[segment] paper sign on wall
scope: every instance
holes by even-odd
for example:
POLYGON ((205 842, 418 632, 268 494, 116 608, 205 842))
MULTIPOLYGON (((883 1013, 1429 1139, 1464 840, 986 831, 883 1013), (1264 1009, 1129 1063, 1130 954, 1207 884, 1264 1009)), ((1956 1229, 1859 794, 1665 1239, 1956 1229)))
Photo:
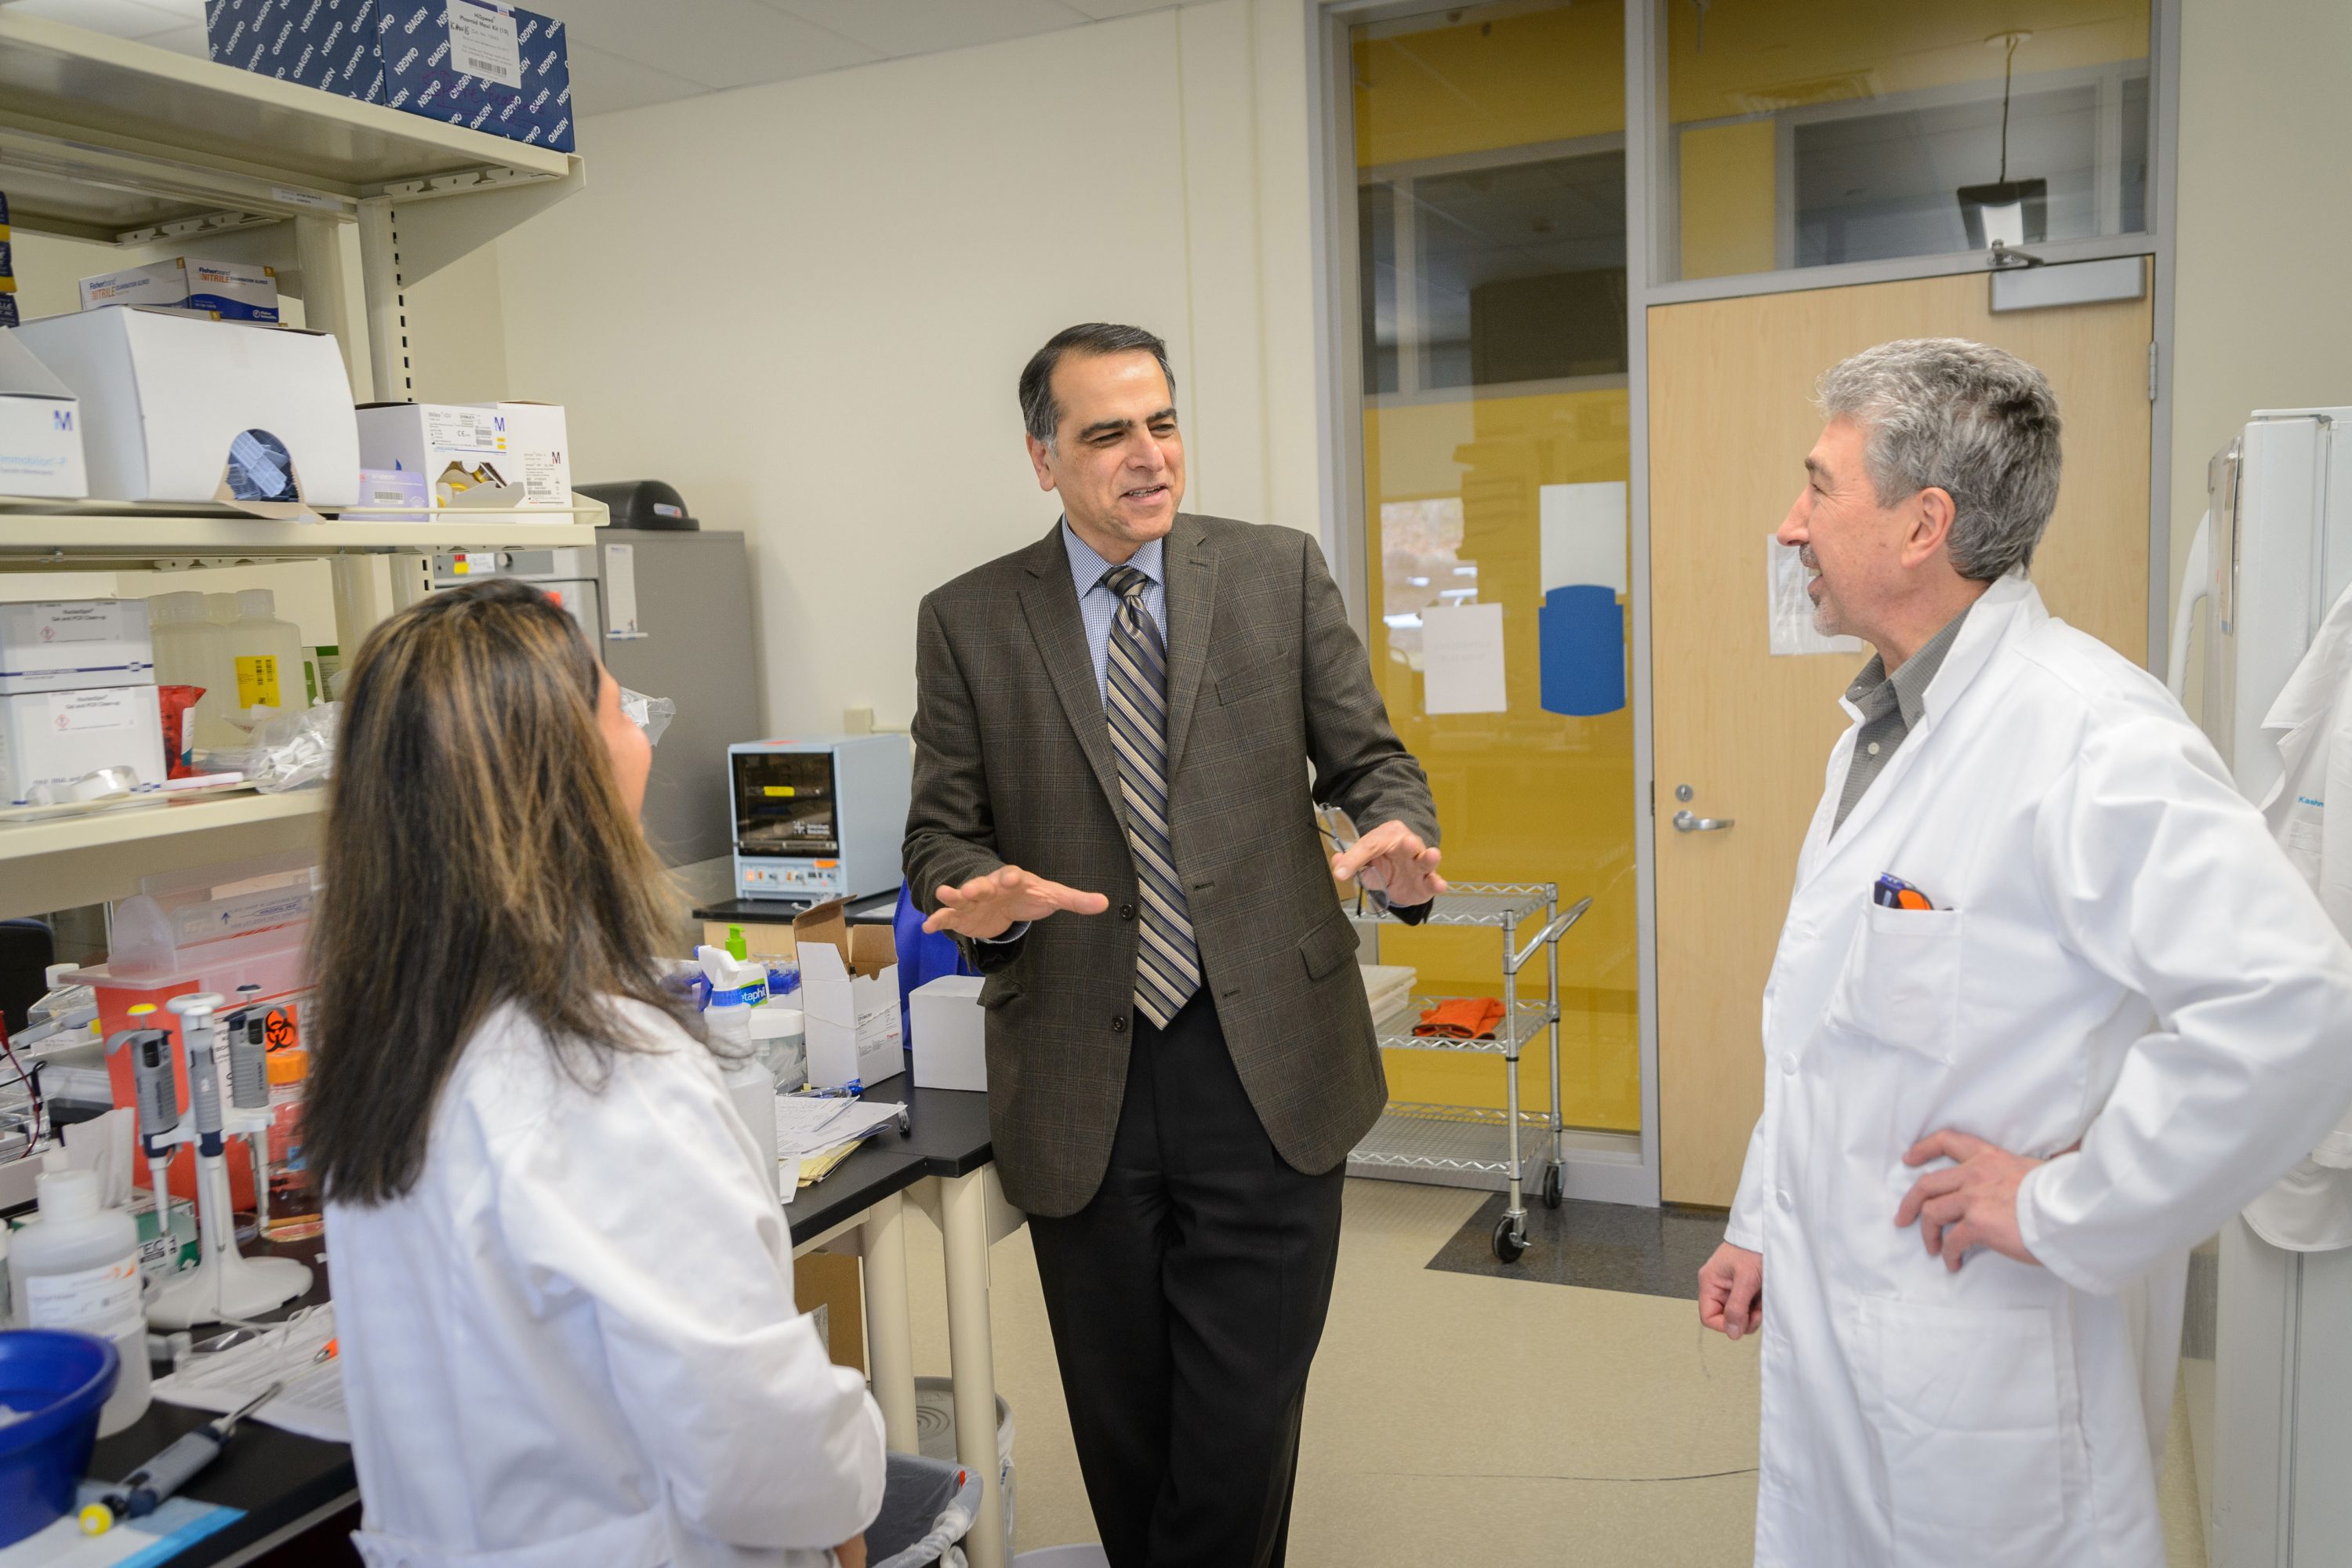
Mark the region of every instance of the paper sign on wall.
POLYGON ((608 640, 643 639, 646 635, 638 623, 637 588, 635 575, 634 545, 625 543, 606 543, 604 547, 604 583, 608 640))
POLYGON ((1422 613, 1425 712, 1432 714, 1507 711, 1507 706, 1503 631, 1503 608, 1498 604, 1432 606, 1422 613))
POLYGON ((1543 485, 1538 489, 1541 593, 1570 585, 1605 585, 1621 596, 1630 592, 1628 552, 1628 487, 1623 481, 1543 485))
POLYGON ((1864 645, 1855 637, 1826 637, 1815 628, 1813 605, 1806 589, 1811 574, 1801 563, 1798 548, 1781 545, 1776 538, 1768 534, 1765 542, 1767 604, 1771 656, 1860 653, 1864 645))

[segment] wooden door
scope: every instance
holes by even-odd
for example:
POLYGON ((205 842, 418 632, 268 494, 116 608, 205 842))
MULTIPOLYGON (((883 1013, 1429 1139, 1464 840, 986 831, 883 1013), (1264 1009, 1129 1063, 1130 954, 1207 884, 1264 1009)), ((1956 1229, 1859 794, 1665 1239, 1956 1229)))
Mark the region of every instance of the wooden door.
POLYGON ((1728 1205, 1763 1095, 1759 1004, 1830 750, 1847 722, 1836 700, 1869 654, 1770 656, 1765 598, 1768 541, 1804 483, 1802 462, 1822 425, 1810 395, 1817 375, 1843 356, 1904 336, 1964 336, 2009 349, 2042 369, 2056 391, 2064 434, 2060 500, 2032 573, 2053 613, 2146 662, 2150 441, 2147 374, 2151 303, 2140 300, 1991 315, 1987 279, 1979 274, 1657 307, 1649 310, 1651 577, 1662 1184, 1666 1201, 1728 1205), (1690 810, 1737 824, 1726 832, 1683 834, 1670 826, 1678 785, 1691 786, 1690 810))

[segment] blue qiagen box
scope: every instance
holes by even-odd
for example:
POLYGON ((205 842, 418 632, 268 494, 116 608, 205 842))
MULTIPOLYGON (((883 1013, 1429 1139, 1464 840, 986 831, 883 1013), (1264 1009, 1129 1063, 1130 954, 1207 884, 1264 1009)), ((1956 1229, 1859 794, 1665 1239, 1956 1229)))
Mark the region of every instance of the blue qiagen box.
POLYGON ((214 59, 429 118, 567 153, 576 148, 564 25, 541 14, 486 0, 210 0, 206 12, 207 42, 214 59))

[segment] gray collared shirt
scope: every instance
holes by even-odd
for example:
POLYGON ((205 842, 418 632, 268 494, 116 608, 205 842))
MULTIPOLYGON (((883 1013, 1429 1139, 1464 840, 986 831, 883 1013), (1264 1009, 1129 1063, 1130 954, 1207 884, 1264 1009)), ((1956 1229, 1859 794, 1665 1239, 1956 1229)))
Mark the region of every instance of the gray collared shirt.
MULTIPOLYGON (((1065 518, 1061 529, 1099 692, 1107 696, 1109 636, 1120 599, 1102 580, 1113 566, 1075 532, 1065 518)), ((1140 545, 1128 563, 1148 579, 1143 605, 1165 640, 1168 632, 1165 614, 1164 540, 1156 539, 1140 545)))
POLYGON ((1833 822, 1833 835, 1889 763, 1924 713, 1924 696, 1959 635, 1969 613, 1965 608, 1890 675, 1881 656, 1874 655, 1847 690, 1846 697, 1864 715, 1833 822))

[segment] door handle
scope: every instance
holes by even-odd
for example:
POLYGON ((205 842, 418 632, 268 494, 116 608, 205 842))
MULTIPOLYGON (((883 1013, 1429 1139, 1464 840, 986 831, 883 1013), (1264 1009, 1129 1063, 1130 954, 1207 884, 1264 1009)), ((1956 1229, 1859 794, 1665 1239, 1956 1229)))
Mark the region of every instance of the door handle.
POLYGON ((1685 833, 1717 832, 1727 830, 1734 826, 1736 818, 1713 818, 1698 816, 1687 809, 1676 811, 1672 819, 1672 824, 1677 832, 1685 833))

